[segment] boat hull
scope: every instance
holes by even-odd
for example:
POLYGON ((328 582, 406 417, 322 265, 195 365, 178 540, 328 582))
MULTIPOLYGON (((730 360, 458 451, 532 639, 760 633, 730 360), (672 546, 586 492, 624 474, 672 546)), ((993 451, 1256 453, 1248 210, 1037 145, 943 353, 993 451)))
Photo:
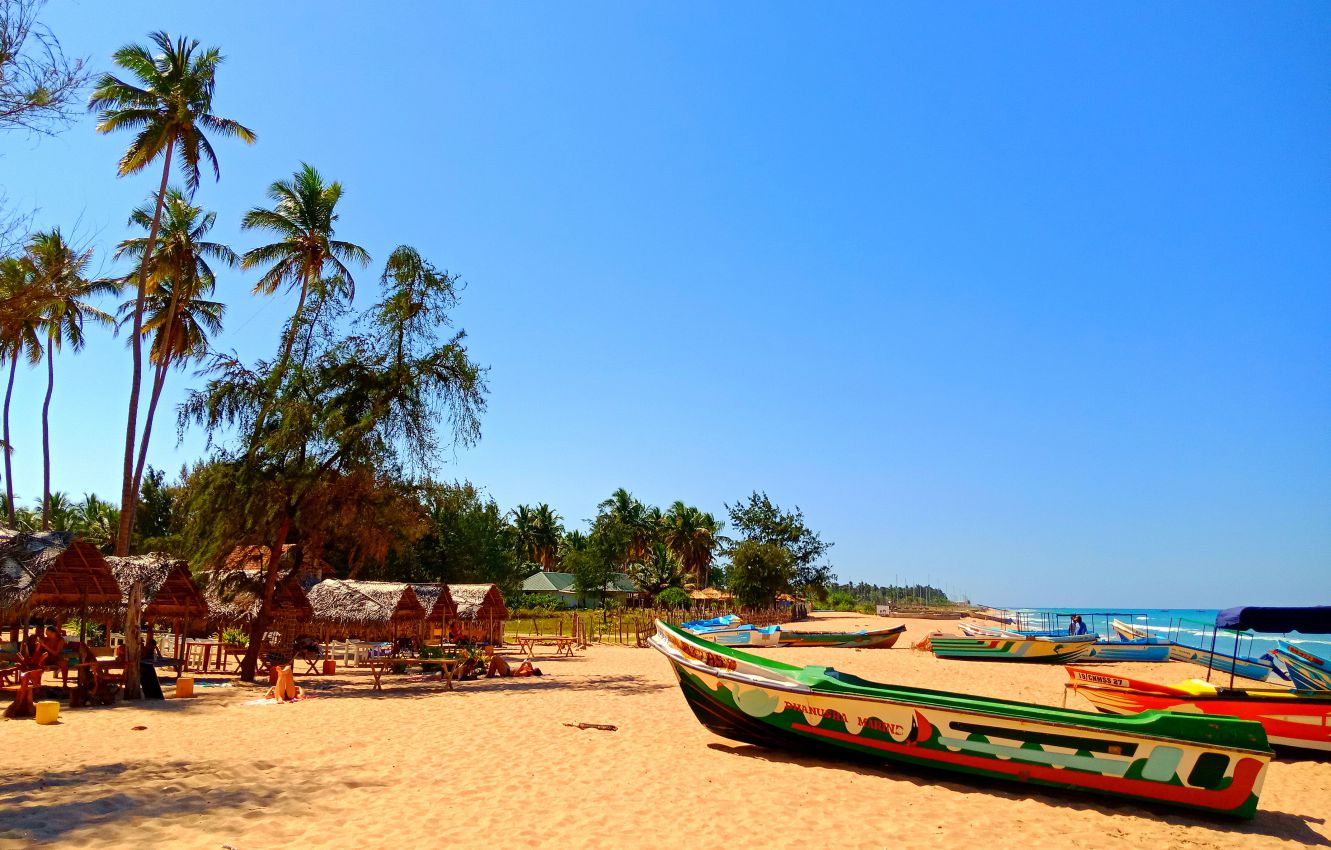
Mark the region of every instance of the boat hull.
POLYGON ((1164 662, 1169 660, 1170 648, 1165 644, 1118 642, 1096 642, 1080 660, 1084 662, 1088 661, 1111 662, 1164 662))
POLYGON ((1065 640, 1026 638, 1015 636, 975 637, 934 636, 930 638, 930 646, 935 657, 958 660, 977 660, 1049 663, 1064 663, 1082 658, 1089 652, 1094 642, 1094 638, 1081 639, 1077 636, 1070 636, 1065 640))
MULTIPOLYGON (((1231 673, 1260 682, 1265 681, 1274 670, 1274 666, 1256 660, 1240 657, 1236 659, 1231 655, 1226 655, 1221 652, 1192 647, 1174 642, 1169 642, 1169 659, 1191 663, 1219 672, 1231 673)), ((1145 630, 1114 620, 1110 625, 1123 639, 1150 639, 1150 634, 1145 630)))
POLYGON ((689 707, 702 724, 720 736, 761 746, 815 752, 825 755, 896 762, 984 777, 1013 780, 1050 787, 1076 789, 1251 818, 1271 754, 1259 725, 1233 720, 1197 719, 1164 713, 1112 719, 1089 713, 864 682, 825 668, 780 665, 719 647, 714 651, 660 625, 651 644, 668 657, 689 707))
POLYGON ((1211 694, 1199 687, 1194 694, 1174 686, 1163 685, 1069 667, 1070 688, 1079 693, 1100 711, 1112 714, 1129 714, 1153 710, 1235 717, 1260 723, 1266 731, 1269 742, 1274 745, 1331 753, 1331 691, 1293 691, 1215 688, 1211 694))
POLYGON ((826 647, 872 649, 888 649, 893 647, 906 630, 906 626, 900 625, 893 628, 849 633, 825 632, 807 632, 784 630, 781 637, 783 644, 793 647, 826 647))
POLYGON ((697 637, 726 646, 743 646, 747 648, 770 648, 784 645, 784 636, 781 630, 773 627, 757 628, 746 626, 732 629, 707 629, 693 632, 697 637))
POLYGON ((1280 641, 1275 653, 1284 663, 1292 681, 1296 688, 1331 691, 1331 663, 1325 659, 1294 646, 1285 641, 1280 641))

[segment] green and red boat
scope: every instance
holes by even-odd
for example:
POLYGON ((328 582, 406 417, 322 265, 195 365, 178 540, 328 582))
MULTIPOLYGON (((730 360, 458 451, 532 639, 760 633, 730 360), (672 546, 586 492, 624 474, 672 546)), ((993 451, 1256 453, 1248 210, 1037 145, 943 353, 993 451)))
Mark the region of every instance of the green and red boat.
POLYGON ((793 647, 826 647, 872 649, 891 649, 906 630, 906 625, 899 625, 894 627, 874 630, 864 630, 853 632, 819 632, 782 630, 781 639, 783 645, 793 647))
POLYGON ((1120 717, 947 692, 873 683, 823 666, 800 667, 765 659, 708 641, 659 621, 650 643, 669 659, 688 704, 705 727, 723 737, 767 747, 814 751, 825 755, 877 759, 1058 788, 1081 790, 1247 818, 1255 814, 1261 786, 1272 754, 1261 724, 1231 718, 1203 717, 1157 712, 1120 717))

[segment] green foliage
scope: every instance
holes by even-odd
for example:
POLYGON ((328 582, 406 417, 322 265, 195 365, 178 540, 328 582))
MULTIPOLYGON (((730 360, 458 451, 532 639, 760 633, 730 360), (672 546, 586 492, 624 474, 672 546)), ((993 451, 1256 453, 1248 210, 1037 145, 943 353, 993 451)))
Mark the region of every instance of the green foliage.
POLYGON ((728 588, 741 607, 765 607, 773 604, 777 595, 790 590, 795 571, 792 557, 787 549, 774 543, 744 540, 735 547, 728 576, 728 588))
POLYGON ((689 610, 692 606, 692 599, 688 592, 678 587, 670 587, 660 592, 656 597, 657 604, 664 608, 676 610, 689 610))
POLYGON ((791 512, 782 511, 766 494, 755 491, 745 500, 727 506, 732 525, 746 540, 781 546, 789 553, 793 572, 791 588, 813 595, 820 595, 823 588, 835 581, 831 564, 815 564, 834 545, 821 540, 820 536, 806 525, 802 511, 797 507, 791 512))
POLYGON ((630 565, 627 573, 640 590, 655 597, 666 589, 682 587, 683 581, 683 568, 678 557, 663 543, 654 543, 643 561, 630 565))
POLYGON ((827 606, 830 610, 848 612, 857 610, 857 604, 855 598, 850 594, 841 590, 830 591, 827 602, 827 606))
POLYGON ((170 538, 174 531, 175 503, 180 488, 166 485, 164 472, 148 465, 143 479, 135 519, 134 550, 140 552, 171 551, 174 543, 170 538))
POLYGON ((391 558, 388 565, 388 575, 399 580, 493 583, 499 586, 506 599, 518 599, 524 573, 515 553, 515 532, 504 513, 494 501, 468 482, 454 483, 425 482, 416 491, 423 505, 424 533, 413 544, 391 558))
POLYGON ((77 618, 72 618, 63 624, 63 630, 67 633, 74 635, 79 635, 82 629, 86 629, 86 643, 92 646, 105 646, 107 638, 105 624, 91 621, 81 621, 77 618))
POLYGON ((553 594, 523 593, 520 602, 521 606, 517 611, 517 616, 521 617, 540 616, 550 612, 563 610, 565 606, 558 597, 553 594))
POLYGON ((231 645, 247 646, 249 642, 249 635, 244 629, 237 627, 226 627, 222 633, 222 642, 231 645))
POLYGON ((845 594, 857 602, 868 606, 872 609, 875 605, 891 603, 897 605, 920 606, 947 605, 951 603, 946 593, 940 589, 926 584, 879 586, 861 582, 830 585, 834 594, 845 594))

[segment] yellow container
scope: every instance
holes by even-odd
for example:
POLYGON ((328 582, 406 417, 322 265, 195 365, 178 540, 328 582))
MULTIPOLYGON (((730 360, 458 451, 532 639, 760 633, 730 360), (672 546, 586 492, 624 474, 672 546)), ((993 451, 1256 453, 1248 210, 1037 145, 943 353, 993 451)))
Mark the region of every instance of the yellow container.
POLYGON ((35 720, 38 724, 47 725, 56 723, 59 719, 60 705, 59 701, 48 700, 35 702, 36 714, 35 720))
POLYGON ((182 675, 177 678, 175 689, 175 698, 188 698, 193 696, 194 690, 194 677, 190 675, 182 675))

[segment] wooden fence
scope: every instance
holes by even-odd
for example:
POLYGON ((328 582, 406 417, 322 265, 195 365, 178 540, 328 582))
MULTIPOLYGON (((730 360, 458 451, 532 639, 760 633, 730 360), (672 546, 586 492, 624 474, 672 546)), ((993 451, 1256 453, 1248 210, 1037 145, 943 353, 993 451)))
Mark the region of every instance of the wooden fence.
MULTIPOLYGON (((654 622, 659 619, 673 624, 716 616, 717 613, 648 608, 608 610, 571 610, 559 612, 548 612, 533 616, 514 617, 506 623, 505 634, 573 635, 581 646, 599 643, 646 647, 646 640, 654 631, 654 622)), ((807 613, 802 605, 734 611, 747 623, 762 626, 791 622, 806 617, 807 613)))

